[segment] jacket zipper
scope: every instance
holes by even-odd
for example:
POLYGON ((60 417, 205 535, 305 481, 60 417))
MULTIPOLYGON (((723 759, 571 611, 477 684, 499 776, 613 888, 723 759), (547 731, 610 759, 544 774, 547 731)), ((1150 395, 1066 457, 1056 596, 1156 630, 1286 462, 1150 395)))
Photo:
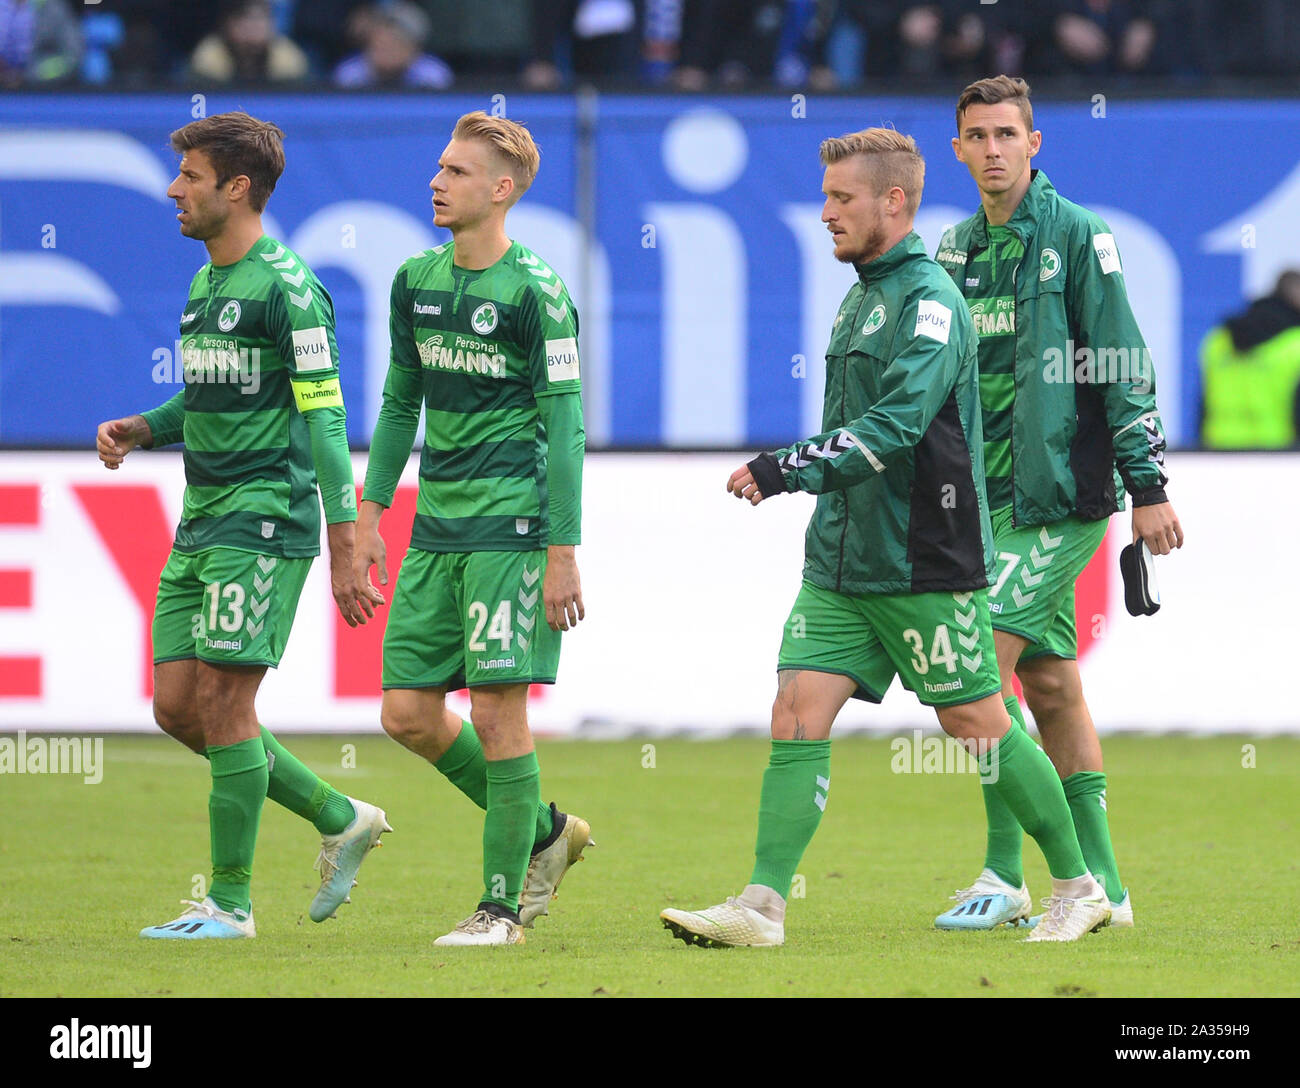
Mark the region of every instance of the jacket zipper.
MULTIPOLYGON (((843 563, 849 519, 849 497, 847 491, 842 491, 844 506, 844 524, 842 528, 837 570, 836 591, 842 593, 842 577, 843 563)), ((844 425, 846 410, 848 349, 846 344, 843 359, 841 398, 841 422, 840 427, 844 425)), ((864 288, 859 304, 855 310, 853 328, 856 328, 856 322, 867 297, 870 284, 864 281, 864 288)), ((850 331, 848 342, 852 342, 852 331, 850 331)))

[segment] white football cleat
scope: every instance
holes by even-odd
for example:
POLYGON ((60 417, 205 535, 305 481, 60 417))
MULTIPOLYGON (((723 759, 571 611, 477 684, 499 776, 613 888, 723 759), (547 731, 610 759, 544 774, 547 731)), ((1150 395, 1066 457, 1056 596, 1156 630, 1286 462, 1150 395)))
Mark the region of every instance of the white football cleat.
POLYGON ((571 814, 559 813, 552 802, 551 808, 556 820, 563 819, 563 824, 551 843, 530 858, 518 910, 521 925, 531 928, 537 916, 549 914, 548 906, 565 874, 577 862, 583 860, 582 853, 585 848, 595 846, 588 822, 571 814))
POLYGON ((695 944, 705 947, 770 947, 784 945, 784 923, 772 921, 756 910, 741 903, 738 897, 728 897, 725 903, 697 912, 669 908, 662 911, 660 917, 665 927, 688 945, 695 944))
POLYGON ((1126 889, 1122 900, 1117 904, 1111 904, 1111 916, 1109 926, 1117 928, 1134 928, 1133 910, 1130 899, 1129 891, 1126 889))
POLYGON ((1043 899, 1042 904, 1048 909, 1025 941, 1073 941, 1088 933, 1097 931, 1110 922, 1112 911, 1110 901, 1103 890, 1098 896, 1074 899, 1055 896, 1043 899))
POLYGON ((971 887, 959 889, 953 897, 958 905, 937 917, 934 922, 935 927, 942 930, 990 930, 1002 924, 1016 925, 1029 919, 1032 908, 1032 901, 1026 885, 1016 888, 1008 884, 986 867, 971 887))
POLYGON ((333 916, 340 905, 350 901, 349 895, 362 862, 371 848, 382 845, 379 836, 392 830, 382 809, 363 801, 349 797, 355 811, 354 820, 340 833, 333 835, 323 835, 317 866, 321 875, 320 887, 310 906, 309 915, 314 922, 321 922, 333 916))
POLYGON ((508 919, 493 915, 485 910, 478 910, 458 925, 449 933, 433 941, 435 946, 461 946, 521 944, 525 942, 525 935, 520 925, 508 919))
MULTIPOLYGON (((1130 928, 1134 927, 1133 911, 1128 890, 1126 888, 1124 897, 1119 904, 1111 903, 1111 917, 1107 925, 1112 928, 1130 928)), ((1041 921, 1044 915, 1035 915, 1028 919, 1029 927, 1036 927, 1041 921)))

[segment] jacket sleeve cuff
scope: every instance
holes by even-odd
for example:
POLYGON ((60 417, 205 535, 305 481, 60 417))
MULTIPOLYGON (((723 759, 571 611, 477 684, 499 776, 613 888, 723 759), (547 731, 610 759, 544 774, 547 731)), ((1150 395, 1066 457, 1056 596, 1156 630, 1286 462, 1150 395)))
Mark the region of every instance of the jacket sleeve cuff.
POLYGON ((1132 503, 1135 508, 1145 506, 1156 505, 1168 502, 1164 487, 1155 487, 1131 492, 1132 503))
POLYGON ((777 460, 771 453, 764 452, 749 462, 747 466, 762 496, 767 498, 786 491, 785 479, 777 460))

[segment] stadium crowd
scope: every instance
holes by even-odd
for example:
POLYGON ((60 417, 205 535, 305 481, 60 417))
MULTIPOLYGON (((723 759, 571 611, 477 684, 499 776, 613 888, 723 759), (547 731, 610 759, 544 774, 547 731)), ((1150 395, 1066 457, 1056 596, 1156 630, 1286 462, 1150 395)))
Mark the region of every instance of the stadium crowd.
POLYGON ((1148 80, 1181 81, 1193 87, 1210 80, 1300 76, 1300 6, 1289 0, 1072 0, 674 0, 222 0, 0 0, 0 83, 9 88, 77 85, 148 88, 185 83, 358 88, 433 88, 505 79, 530 90, 557 90, 588 79, 602 85, 699 91, 778 86, 829 90, 907 81, 907 88, 972 79, 991 71, 1016 71, 1032 79, 1108 79, 1132 87, 1148 80))

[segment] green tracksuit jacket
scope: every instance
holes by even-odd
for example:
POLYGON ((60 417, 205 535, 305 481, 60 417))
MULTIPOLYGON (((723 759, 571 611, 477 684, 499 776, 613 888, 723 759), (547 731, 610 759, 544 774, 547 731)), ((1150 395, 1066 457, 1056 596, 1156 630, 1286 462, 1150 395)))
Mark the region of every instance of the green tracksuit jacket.
POLYGON ((993 569, 992 537, 983 482, 983 458, 975 331, 964 301, 944 271, 928 257, 920 237, 914 231, 879 258, 858 267, 859 277, 842 302, 827 349, 823 433, 755 460, 756 480, 766 496, 779 487, 820 495, 806 534, 805 580, 847 594, 960 591, 988 586, 993 569))
MULTIPOLYGON (((1025 251, 1016 276, 1015 327, 1016 331, 1015 398, 1012 420, 1013 522, 1018 525, 1048 524, 1074 514, 1092 521, 1119 510, 1124 487, 1133 494, 1135 506, 1166 502, 1164 463, 1165 437, 1155 401, 1154 373, 1148 351, 1129 304, 1115 238, 1102 218, 1059 196, 1043 171, 1034 171, 1028 192, 1006 225, 1024 243, 1025 251)), ((944 234, 936 258, 960 288, 965 283, 968 254, 987 245, 987 220, 983 208, 944 234)))

